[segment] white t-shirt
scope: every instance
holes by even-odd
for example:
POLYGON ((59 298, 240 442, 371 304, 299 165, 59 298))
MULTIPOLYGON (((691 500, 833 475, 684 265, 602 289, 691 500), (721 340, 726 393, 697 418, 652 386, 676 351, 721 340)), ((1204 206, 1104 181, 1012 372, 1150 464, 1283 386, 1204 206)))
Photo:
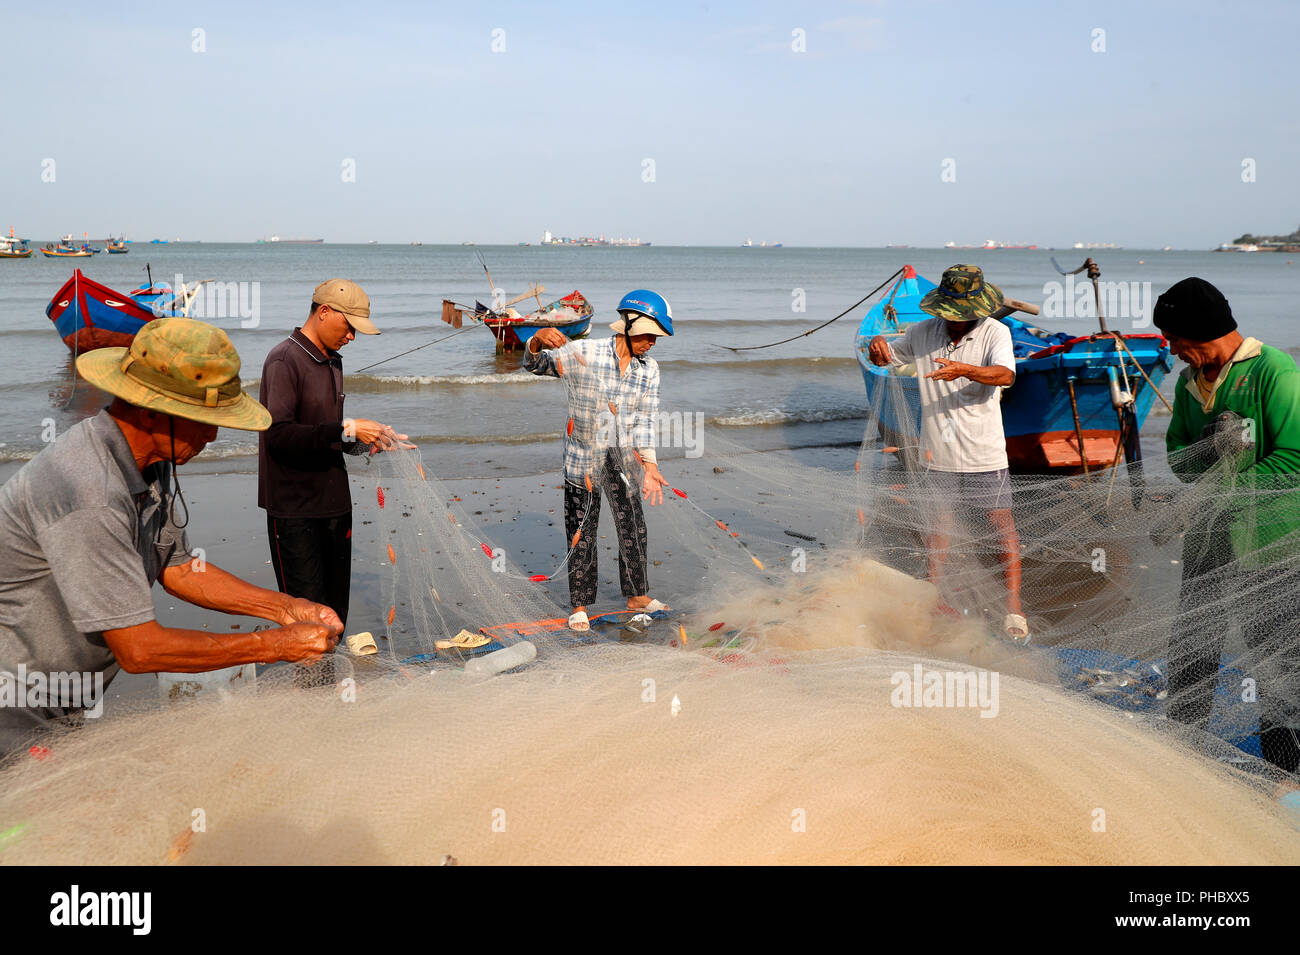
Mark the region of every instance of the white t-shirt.
POLYGON ((1002 387, 977 383, 965 377, 947 381, 924 377, 939 367, 936 357, 982 367, 997 365, 1016 371, 1010 330, 999 321, 984 319, 956 344, 948 336, 946 319, 933 317, 911 326, 902 338, 890 342, 895 364, 915 363, 921 398, 920 448, 927 466, 933 470, 968 473, 994 471, 1009 467, 1000 406, 1002 387))

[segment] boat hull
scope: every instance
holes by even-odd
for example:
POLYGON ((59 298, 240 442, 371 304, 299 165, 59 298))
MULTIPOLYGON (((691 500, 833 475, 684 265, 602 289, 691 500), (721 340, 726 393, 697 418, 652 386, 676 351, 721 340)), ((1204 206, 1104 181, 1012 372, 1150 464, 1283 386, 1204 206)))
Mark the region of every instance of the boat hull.
POLYGON ((0 252, 0 259, 23 259, 30 258, 33 254, 31 250, 20 252, 8 252, 6 251, 0 252))
POLYGON ((147 292, 139 297, 119 293, 85 277, 79 270, 57 291, 45 311, 61 339, 74 354, 104 347, 128 347, 136 333, 148 322, 159 317, 169 317, 174 314, 169 307, 174 298, 170 288, 147 292))
POLYGON ((594 313, 593 307, 579 291, 575 290, 568 295, 551 303, 540 310, 524 315, 488 314, 481 320, 491 331, 496 339, 498 351, 510 351, 524 348, 535 333, 544 328, 556 329, 570 339, 580 338, 589 333, 594 313))
POLYGON ((570 339, 581 338, 589 333, 591 324, 591 316, 584 316, 569 322, 539 322, 500 320, 487 320, 483 323, 491 330, 498 343, 498 348, 502 350, 514 350, 523 348, 537 331, 543 328, 554 328, 570 339))
MULTIPOLYGON (((1003 393, 1001 406, 1010 470, 1019 473, 1072 473, 1083 469, 1085 459, 1089 470, 1108 468, 1117 462, 1121 426, 1112 398, 1111 378, 1126 360, 1112 337, 1068 337, 1062 333, 1051 334, 1008 317, 1002 321, 1011 330, 1016 353, 1016 382, 1003 393), (1077 427, 1071 402, 1071 384, 1078 413, 1077 427), (1083 455, 1078 444, 1082 432, 1083 455)), ((872 365, 867 357, 868 342, 877 335, 901 335, 912 323, 930 317, 919 311, 919 300, 934 284, 912 273, 901 280, 893 297, 894 315, 890 317, 879 304, 864 316, 857 337, 857 352, 867 394, 887 443, 906 445, 904 436, 917 434, 920 424, 920 390, 918 381, 872 365)), ((1125 335, 1125 344, 1152 383, 1148 383, 1127 359, 1128 386, 1135 398, 1135 413, 1139 428, 1152 408, 1160 382, 1174 367, 1167 342, 1158 334, 1125 335)))
POLYGON ((66 258, 85 257, 90 257, 95 253, 91 251, 68 251, 41 249, 42 254, 48 257, 66 258))

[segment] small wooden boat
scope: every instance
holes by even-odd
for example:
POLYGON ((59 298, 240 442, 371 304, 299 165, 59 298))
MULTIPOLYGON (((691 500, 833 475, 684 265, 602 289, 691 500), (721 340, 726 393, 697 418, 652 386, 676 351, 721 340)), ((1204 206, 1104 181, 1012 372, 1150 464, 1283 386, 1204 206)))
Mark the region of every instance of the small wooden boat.
POLYGON ((498 351, 511 351, 524 348, 532 336, 541 328, 555 328, 571 339, 584 337, 590 330, 594 309, 585 297, 577 290, 530 313, 522 314, 511 306, 526 298, 539 297, 545 288, 534 286, 530 291, 495 310, 476 302, 473 308, 458 305, 450 300, 443 300, 442 319, 457 328, 461 328, 466 314, 471 321, 480 322, 493 332, 498 351))
MULTIPOLYGON (((1156 389, 1174 364, 1167 341, 1159 334, 1071 336, 1064 332, 1052 333, 1007 316, 998 318, 1011 332, 1016 363, 1016 380, 1002 395, 1001 405, 1010 471, 1021 473, 1062 473, 1110 468, 1118 461, 1120 450, 1130 462, 1141 454, 1136 435, 1156 399, 1156 389), (1134 424, 1122 432, 1124 414, 1132 414, 1134 424)), ((920 419, 920 390, 913 365, 876 367, 867 356, 870 340, 879 334, 888 339, 901 337, 911 325, 931 317, 919 309, 920 300, 936 285, 908 266, 885 298, 870 309, 861 322, 856 339, 857 353, 869 400, 878 415, 883 438, 890 444, 906 445, 905 436, 918 434, 920 419)))
POLYGON ((14 229, 10 227, 8 237, 0 237, 0 259, 20 259, 29 258, 34 254, 26 239, 17 238, 14 233, 14 229))
POLYGON ((109 239, 105 247, 107 252, 111 254, 124 254, 129 252, 128 243, 121 237, 116 239, 109 239))
POLYGON ((89 257, 101 250, 92 248, 85 240, 81 245, 76 245, 72 235, 68 234, 62 238, 58 244, 49 243, 41 249, 42 254, 48 257, 59 257, 63 258, 76 257, 89 257))
POLYGON ((141 327, 153 319, 163 317, 187 317, 191 305, 201 286, 209 280, 183 285, 177 290, 162 282, 138 287, 125 296, 84 276, 79 269, 75 269, 72 276, 56 293, 45 310, 60 337, 74 354, 104 347, 128 346, 141 327))

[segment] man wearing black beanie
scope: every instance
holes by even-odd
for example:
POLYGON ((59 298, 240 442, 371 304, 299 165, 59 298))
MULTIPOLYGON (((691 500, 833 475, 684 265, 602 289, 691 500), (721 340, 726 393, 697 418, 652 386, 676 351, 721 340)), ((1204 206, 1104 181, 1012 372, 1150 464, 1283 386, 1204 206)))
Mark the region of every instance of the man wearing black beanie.
POLYGON ((1300 372, 1290 355, 1239 333, 1228 302, 1216 287, 1195 276, 1178 282, 1157 299, 1152 318, 1176 355, 1187 363, 1176 385, 1172 419, 1165 439, 1171 467, 1180 480, 1199 483, 1212 494, 1184 535, 1179 613, 1169 640, 1169 718, 1204 728, 1211 712, 1225 633, 1233 619, 1241 619, 1247 657, 1233 662, 1258 686, 1259 740, 1264 758, 1292 773, 1300 762, 1300 610, 1293 594, 1300 585, 1300 372))

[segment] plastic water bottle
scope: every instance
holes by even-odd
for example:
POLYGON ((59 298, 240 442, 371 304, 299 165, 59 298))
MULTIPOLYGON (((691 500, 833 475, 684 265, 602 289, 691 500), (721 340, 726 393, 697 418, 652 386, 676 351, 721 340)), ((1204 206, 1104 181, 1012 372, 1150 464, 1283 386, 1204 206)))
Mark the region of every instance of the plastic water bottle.
POLYGON ((472 659, 466 662, 464 669, 467 676, 482 677, 489 677, 533 661, 537 656, 537 648, 531 641, 522 640, 510 646, 472 659))

